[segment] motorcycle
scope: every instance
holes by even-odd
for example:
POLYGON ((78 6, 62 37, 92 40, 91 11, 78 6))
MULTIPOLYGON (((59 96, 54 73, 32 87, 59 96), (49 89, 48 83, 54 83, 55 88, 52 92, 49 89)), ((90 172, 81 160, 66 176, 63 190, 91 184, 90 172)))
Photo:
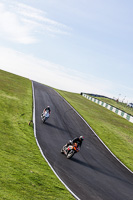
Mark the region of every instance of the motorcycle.
POLYGON ((42 113, 41 118, 43 122, 44 123, 45 123, 47 119, 48 119, 50 115, 48 110, 46 110, 46 111, 42 113))
POLYGON ((73 157, 75 153, 79 152, 80 149, 79 148, 77 144, 77 143, 72 144, 74 145, 69 145, 68 148, 65 144, 62 148, 61 151, 61 153, 66 155, 68 159, 73 157))

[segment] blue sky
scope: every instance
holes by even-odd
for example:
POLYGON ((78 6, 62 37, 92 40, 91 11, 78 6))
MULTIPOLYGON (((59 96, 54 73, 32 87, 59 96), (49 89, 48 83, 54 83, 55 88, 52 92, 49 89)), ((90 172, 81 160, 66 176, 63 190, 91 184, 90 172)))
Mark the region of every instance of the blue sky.
POLYGON ((133 1, 129 0, 74 0, 47 0, 0 0, 0 65, 2 70, 8 71, 37 81, 59 89, 78 93, 82 92, 91 93, 95 93, 107 96, 112 98, 114 97, 127 102, 133 102, 133 23, 133 1))

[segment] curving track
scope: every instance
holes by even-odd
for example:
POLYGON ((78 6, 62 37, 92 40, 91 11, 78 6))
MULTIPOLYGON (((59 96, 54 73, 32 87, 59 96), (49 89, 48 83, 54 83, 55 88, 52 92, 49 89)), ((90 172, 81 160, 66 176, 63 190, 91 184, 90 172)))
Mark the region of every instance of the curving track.
POLYGON ((66 102, 63 98, 58 95, 53 89, 33 81, 35 100, 35 112, 36 134, 37 139, 40 146, 45 156, 57 174, 61 179, 79 199, 84 200, 133 200, 133 174, 127 170, 124 166, 119 163, 105 147, 99 140, 92 131, 87 125, 66 102), (70 160, 60 153, 62 147, 68 140, 81 135, 84 135, 85 139, 82 146, 81 151, 78 153, 70 160), (44 125, 41 120, 40 115, 45 106, 50 105, 52 111, 49 119, 44 125))

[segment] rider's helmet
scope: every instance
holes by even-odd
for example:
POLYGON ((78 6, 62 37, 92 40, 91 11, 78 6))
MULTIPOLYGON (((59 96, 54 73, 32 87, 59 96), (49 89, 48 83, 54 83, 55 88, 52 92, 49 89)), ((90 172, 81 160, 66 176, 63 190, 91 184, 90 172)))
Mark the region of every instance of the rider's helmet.
POLYGON ((50 106, 47 106, 47 108, 50 112, 50 106))
POLYGON ((81 141, 84 140, 84 136, 80 136, 79 138, 81 141))

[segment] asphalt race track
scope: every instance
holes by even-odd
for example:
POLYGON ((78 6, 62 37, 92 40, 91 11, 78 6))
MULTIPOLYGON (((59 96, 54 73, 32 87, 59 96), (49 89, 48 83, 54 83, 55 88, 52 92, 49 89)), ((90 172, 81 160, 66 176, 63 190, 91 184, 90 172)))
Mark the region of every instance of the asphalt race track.
POLYGON ((124 167, 121 163, 117 161, 114 157, 105 147, 99 140, 93 132, 82 119, 66 102, 66 101, 51 88, 33 81, 35 101, 35 112, 36 134, 37 139, 40 146, 45 156, 57 174, 61 179, 78 198, 82 200, 133 200, 133 174, 124 167), (74 155, 73 159, 67 159, 65 155, 61 154, 60 151, 63 145, 69 140, 81 135, 85 136, 80 152, 74 155), (51 115, 44 125, 41 120, 41 114, 43 110, 48 104, 51 108, 51 115))

